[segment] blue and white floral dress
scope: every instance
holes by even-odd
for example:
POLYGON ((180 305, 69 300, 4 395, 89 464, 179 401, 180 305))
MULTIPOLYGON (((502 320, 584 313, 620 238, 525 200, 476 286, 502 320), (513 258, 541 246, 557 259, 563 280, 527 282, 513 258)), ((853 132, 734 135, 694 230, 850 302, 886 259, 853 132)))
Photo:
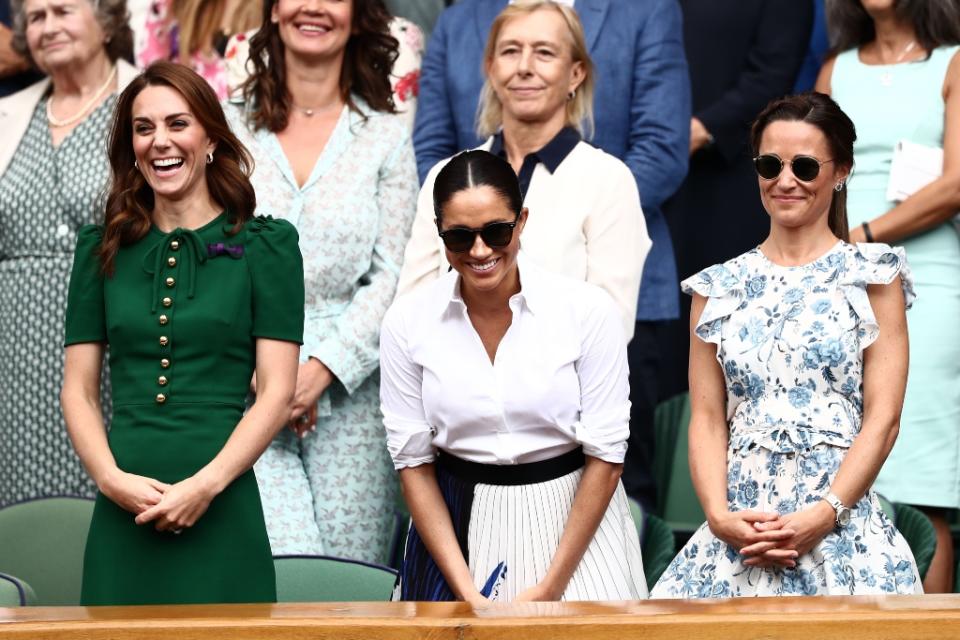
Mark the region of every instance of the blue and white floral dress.
MULTIPOLYGON (((798 267, 782 267, 771 262, 756 248, 723 264, 711 266, 681 283, 684 291, 708 298, 695 332, 704 341, 716 344, 726 384, 729 433, 727 494, 730 509, 788 513, 802 510, 818 502, 827 492, 847 452, 860 430, 863 413, 863 350, 876 339, 880 331, 865 288, 870 284, 887 284, 900 275, 908 308, 914 298, 912 280, 903 250, 878 243, 852 245, 840 242, 814 262, 798 267)), ((875 493, 870 491, 853 507, 850 524, 827 534, 811 551, 798 558, 796 568, 763 569, 744 565, 738 551, 717 538, 704 523, 664 572, 651 594, 651 598, 686 598, 781 595, 923 593, 921 583, 909 546, 882 511, 875 493)))

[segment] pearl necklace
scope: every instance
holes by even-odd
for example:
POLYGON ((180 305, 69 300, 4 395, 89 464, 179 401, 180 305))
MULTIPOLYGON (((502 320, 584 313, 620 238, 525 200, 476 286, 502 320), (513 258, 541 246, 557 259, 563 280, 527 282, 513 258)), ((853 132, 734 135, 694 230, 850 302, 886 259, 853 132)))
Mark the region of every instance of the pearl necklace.
POLYGON ((97 101, 101 98, 103 94, 111 84, 117 75, 117 66, 114 65, 111 72, 104 83, 95 93, 88 102, 84 104, 76 114, 65 119, 59 119, 54 116, 52 110, 52 97, 47 101, 46 108, 46 116, 50 126, 57 128, 67 127, 77 122, 84 117, 97 101))
MULTIPOLYGON (((896 65, 903 61, 906 56, 913 50, 916 45, 916 40, 911 40, 901 52, 891 65, 896 65)), ((893 74, 889 71, 885 71, 880 76, 880 81, 883 86, 888 87, 893 86, 893 74)))

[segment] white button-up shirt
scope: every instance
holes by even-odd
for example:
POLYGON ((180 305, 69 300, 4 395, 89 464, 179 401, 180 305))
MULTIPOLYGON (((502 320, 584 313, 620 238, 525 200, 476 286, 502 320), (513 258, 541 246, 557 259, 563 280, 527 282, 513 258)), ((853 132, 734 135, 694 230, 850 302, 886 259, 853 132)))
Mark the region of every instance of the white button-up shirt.
POLYGON ((498 347, 493 364, 472 324, 460 293, 460 276, 454 271, 397 301, 386 314, 381 333, 381 403, 389 450, 397 469, 433 462, 437 448, 474 463, 515 464, 550 459, 582 445, 586 454, 613 463, 623 462, 629 430, 629 385, 625 341, 617 307, 606 292, 590 284, 544 271, 520 254, 519 263, 522 290, 508 301, 514 319, 498 347))

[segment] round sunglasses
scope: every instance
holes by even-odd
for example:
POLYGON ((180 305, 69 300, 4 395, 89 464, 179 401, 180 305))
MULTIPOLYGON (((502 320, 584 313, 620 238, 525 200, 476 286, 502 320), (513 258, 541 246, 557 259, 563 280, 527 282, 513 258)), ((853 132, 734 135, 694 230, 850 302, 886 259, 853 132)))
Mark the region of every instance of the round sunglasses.
POLYGON ((509 222, 492 222, 479 229, 474 229, 463 227, 452 228, 445 231, 438 230, 445 247, 453 253, 464 253, 472 248, 478 233, 486 245, 491 248, 498 248, 508 245, 512 238, 517 221, 509 222))
MULTIPOLYGON (((813 157, 804 155, 797 155, 790 162, 791 169, 794 176, 804 182, 810 182, 816 179, 820 172, 821 165, 829 163, 834 160, 820 161, 813 157)), ((756 171, 761 178, 768 180, 776 179, 783 171, 784 161, 775 154, 764 154, 756 157, 753 160, 756 171)))

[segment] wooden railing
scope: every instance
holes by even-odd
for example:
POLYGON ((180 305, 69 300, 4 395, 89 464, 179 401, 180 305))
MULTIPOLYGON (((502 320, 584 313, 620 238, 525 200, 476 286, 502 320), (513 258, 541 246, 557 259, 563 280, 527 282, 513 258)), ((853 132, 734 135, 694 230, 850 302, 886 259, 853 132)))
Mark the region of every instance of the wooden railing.
POLYGON ((0 609, 0 639, 45 640, 229 640, 379 640, 429 639, 434 640, 623 640, 629 638, 703 640, 735 639, 832 640, 943 639, 960 638, 960 595, 923 596, 766 598, 701 601, 649 601, 610 603, 541 603, 506 605, 476 612, 463 603, 319 603, 311 604, 152 606, 84 608, 80 607, 0 609))

